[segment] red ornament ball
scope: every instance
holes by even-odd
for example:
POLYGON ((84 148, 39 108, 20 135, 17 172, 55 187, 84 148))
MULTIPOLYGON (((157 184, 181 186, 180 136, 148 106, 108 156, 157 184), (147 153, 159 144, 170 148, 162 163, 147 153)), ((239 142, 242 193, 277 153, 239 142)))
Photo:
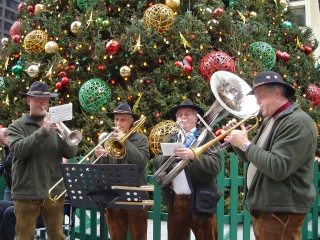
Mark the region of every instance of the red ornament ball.
POLYGON ((55 86, 55 89, 60 90, 64 87, 63 86, 61 82, 57 82, 55 86))
POLYGON ((178 67, 183 67, 183 65, 182 61, 175 61, 174 65, 178 67))
POLYGON ((309 46, 304 46, 304 51, 306 55, 308 55, 312 53, 313 51, 313 49, 309 46))
POLYGON ((286 62, 288 62, 290 60, 290 56, 287 52, 283 52, 281 55, 281 58, 286 62))
POLYGON ((29 13, 34 13, 35 9, 34 6, 30 5, 29 4, 28 8, 27 8, 29 13))
POLYGON ((314 84, 310 84, 307 89, 307 99, 310 100, 312 105, 315 106, 320 105, 320 88, 318 87, 314 84))
POLYGON ((279 50, 277 50, 276 53, 276 58, 277 60, 281 58, 282 52, 279 50))
POLYGON ((217 51, 208 54, 201 60, 200 67, 200 72, 203 78, 209 82, 212 74, 216 72, 217 71, 228 71, 234 73, 235 71, 235 64, 233 59, 227 54, 223 52, 217 51))
POLYGON ((69 78, 68 77, 64 77, 61 79, 61 83, 65 86, 68 86, 69 84, 69 78))
POLYGON ((183 70, 187 73, 190 73, 192 71, 192 67, 188 64, 187 64, 183 66, 183 70))
POLYGON ((189 65, 191 65, 193 60, 191 56, 187 55, 188 56, 185 56, 183 60, 187 61, 189 65))
POLYGON ((111 41, 108 41, 106 45, 106 49, 107 53, 111 55, 115 55, 119 53, 121 46, 120 48, 120 43, 118 41, 114 40, 109 40, 111 41))

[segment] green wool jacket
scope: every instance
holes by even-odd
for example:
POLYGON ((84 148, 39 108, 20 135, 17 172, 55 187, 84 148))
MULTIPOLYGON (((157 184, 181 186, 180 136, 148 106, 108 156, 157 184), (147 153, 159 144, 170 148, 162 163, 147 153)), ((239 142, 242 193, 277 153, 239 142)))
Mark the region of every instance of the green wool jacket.
POLYGON ((257 171, 246 195, 246 204, 248 208, 268 212, 282 212, 305 213, 313 206, 316 192, 313 183, 313 167, 315 152, 317 144, 317 137, 315 124, 311 117, 301 110, 295 102, 290 107, 284 110, 276 119, 269 135, 265 142, 261 148, 255 145, 269 119, 265 119, 260 129, 245 153, 236 147, 235 150, 239 157, 245 161, 249 161, 257 167, 257 171))
POLYGON ((115 159, 109 156, 105 157, 101 157, 96 163, 97 164, 134 164, 138 167, 138 171, 140 178, 140 186, 142 185, 146 185, 147 183, 146 169, 147 163, 150 157, 149 146, 148 138, 144 135, 140 133, 132 133, 129 137, 124 143, 126 150, 126 154, 124 158, 120 159, 115 159))
MULTIPOLYGON (((48 134, 43 127, 39 127, 33 119, 26 114, 25 116, 13 122, 8 128, 8 138, 10 150, 14 155, 12 167, 12 199, 17 199, 34 200, 48 197, 48 190, 62 178, 60 166, 63 157, 69 159, 75 157, 77 153, 77 146, 71 146, 61 139, 52 128, 48 134)), ((61 184, 54 189, 53 194, 61 194, 65 189, 64 183, 62 181, 61 184)))
MULTIPOLYGON (((219 153, 210 154, 210 149, 207 149, 200 157, 200 161, 194 159, 188 163, 191 183, 194 186, 200 184, 202 185, 215 186, 216 182, 216 177, 221 170, 222 164, 221 158, 219 153)), ((156 155, 154 159, 154 167, 156 171, 158 169, 168 160, 169 156, 163 156, 161 149, 156 155)), ((170 186, 168 185, 163 188, 162 193, 162 202, 164 206, 169 206, 170 186)), ((168 143, 173 142, 177 142, 178 137, 177 133, 167 136, 162 142, 168 143)), ((200 146, 208 142, 213 139, 213 134, 208 133, 205 138, 203 142, 200 146)), ((198 136, 201 134, 200 129, 198 136)))

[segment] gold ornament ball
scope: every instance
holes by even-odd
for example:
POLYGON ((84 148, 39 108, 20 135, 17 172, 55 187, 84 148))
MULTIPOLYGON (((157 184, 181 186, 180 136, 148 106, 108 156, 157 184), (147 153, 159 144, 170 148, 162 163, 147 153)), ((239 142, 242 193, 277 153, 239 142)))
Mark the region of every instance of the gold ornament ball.
POLYGON ((48 54, 53 54, 57 51, 58 51, 59 48, 57 43, 53 41, 50 41, 46 43, 45 46, 45 52, 48 54))
POLYGON ((40 30, 34 30, 29 33, 26 36, 24 40, 24 44, 23 46, 26 52, 30 53, 31 54, 35 54, 40 52, 45 49, 44 48, 47 41, 48 36, 47 35, 44 31, 40 30))
POLYGON ((175 122, 171 120, 167 120, 162 122, 161 122, 154 126, 150 132, 149 139, 150 149, 154 154, 158 152, 160 150, 160 146, 164 138, 170 134, 176 133, 179 132, 179 128, 180 129, 176 122, 175 122))
POLYGON ((122 66, 120 69, 120 74, 122 78, 126 78, 130 77, 131 73, 131 71, 130 67, 126 66, 122 66))
POLYGON ((38 65, 32 65, 28 67, 27 72, 28 75, 33 78, 37 77, 39 73, 39 69, 38 65))
POLYGON ((173 10, 169 7, 163 4, 155 4, 147 9, 144 14, 143 19, 144 24, 146 29, 152 29, 158 33, 158 34, 162 34, 172 27, 171 26, 175 23, 175 14, 173 10))
POLYGON ((39 13, 45 10, 45 6, 42 4, 36 4, 35 7, 35 13, 39 13))
POLYGON ((257 13, 253 11, 252 10, 249 14, 250 17, 252 18, 256 18, 257 17, 257 13))
POLYGON ((180 0, 166 0, 165 3, 168 7, 169 7, 174 11, 176 11, 180 6, 180 0))
POLYGON ((75 34, 77 34, 79 30, 80 29, 82 24, 81 23, 80 21, 75 21, 71 24, 70 28, 71 32, 75 34))

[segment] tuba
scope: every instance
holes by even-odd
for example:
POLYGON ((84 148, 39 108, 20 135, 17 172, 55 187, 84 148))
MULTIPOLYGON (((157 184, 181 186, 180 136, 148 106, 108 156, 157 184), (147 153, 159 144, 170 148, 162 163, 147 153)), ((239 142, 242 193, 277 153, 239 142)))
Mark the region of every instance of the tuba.
MULTIPOLYGON (((204 115, 203 119, 198 115, 199 119, 204 121, 202 126, 203 130, 195 143, 190 147, 198 161, 202 153, 213 146, 214 146, 212 152, 217 152, 224 149, 229 145, 225 143, 221 144, 219 141, 226 137, 231 131, 237 128, 241 125, 252 119, 255 119, 255 124, 247 129, 248 132, 254 129, 258 126, 258 120, 257 116, 259 109, 254 95, 248 95, 252 90, 250 86, 242 79, 231 72, 223 71, 216 71, 211 77, 210 83, 211 89, 216 99, 208 111, 204 115), (244 119, 224 133, 201 146, 208 133, 212 135, 212 127, 219 122, 230 114, 231 114, 239 118, 244 118, 244 119)), ((184 160, 177 162, 176 156, 171 156, 155 173, 153 176, 157 181, 160 187, 163 187, 170 183, 184 168, 191 160, 184 160)))

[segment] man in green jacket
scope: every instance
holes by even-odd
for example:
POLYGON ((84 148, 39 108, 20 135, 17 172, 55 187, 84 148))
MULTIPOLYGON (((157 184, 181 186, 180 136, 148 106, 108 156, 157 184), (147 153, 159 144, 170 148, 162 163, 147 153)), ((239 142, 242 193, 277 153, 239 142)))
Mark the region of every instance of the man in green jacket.
MULTIPOLYGON (((107 208, 105 212, 105 217, 110 235, 111 239, 116 240, 127 240, 127 230, 129 227, 130 237, 133 240, 147 240, 147 213, 148 209, 146 206, 142 209, 123 209, 107 208)), ((125 155, 119 159, 115 159, 119 156, 114 156, 108 152, 101 146, 95 150, 94 157, 99 159, 96 163, 103 164, 135 164, 138 168, 140 180, 140 187, 147 184, 146 168, 147 162, 150 158, 148 138, 141 133, 133 132, 124 142, 124 144, 126 151, 125 155)), ((132 113, 130 106, 126 103, 122 103, 112 112, 108 112, 107 115, 114 120, 114 130, 112 137, 122 141, 134 124, 139 118, 139 115, 132 113)), ((145 193, 145 197, 147 197, 148 193, 145 193)), ((115 149, 110 149, 111 151, 115 149)))
POLYGON ((312 207, 316 194, 313 183, 313 165, 315 152, 317 144, 317 135, 314 121, 305 112, 300 109, 296 103, 292 103, 287 99, 295 95, 295 89, 285 83, 279 74, 271 71, 261 73, 255 78, 253 88, 261 113, 265 118, 259 131, 253 140, 249 140, 245 127, 241 125, 241 130, 234 130, 224 139, 233 145, 238 156, 249 163, 247 171, 246 185, 247 183, 246 205, 253 218, 253 228, 256 239, 263 240, 275 239, 279 240, 292 239, 301 239, 301 227, 307 212, 312 207))
MULTIPOLYGON (((76 156, 77 150, 77 146, 70 146, 65 140, 61 139, 51 126, 50 122, 50 118, 47 114, 50 98, 54 98, 58 95, 55 93, 50 93, 45 82, 40 82, 36 81, 30 87, 28 93, 20 93, 26 96, 30 111, 21 118, 13 122, 8 128, 8 136, 10 149, 14 156, 12 166, 12 197, 14 204, 16 219, 16 240, 34 239, 37 218, 41 214, 44 221, 49 239, 56 240, 65 239, 62 230, 63 217, 64 197, 62 197, 56 202, 50 201, 48 192, 51 187, 62 178, 60 167, 63 157, 68 159, 76 156)), ((62 182, 55 190, 52 194, 59 194, 65 190, 65 186, 62 182)))

